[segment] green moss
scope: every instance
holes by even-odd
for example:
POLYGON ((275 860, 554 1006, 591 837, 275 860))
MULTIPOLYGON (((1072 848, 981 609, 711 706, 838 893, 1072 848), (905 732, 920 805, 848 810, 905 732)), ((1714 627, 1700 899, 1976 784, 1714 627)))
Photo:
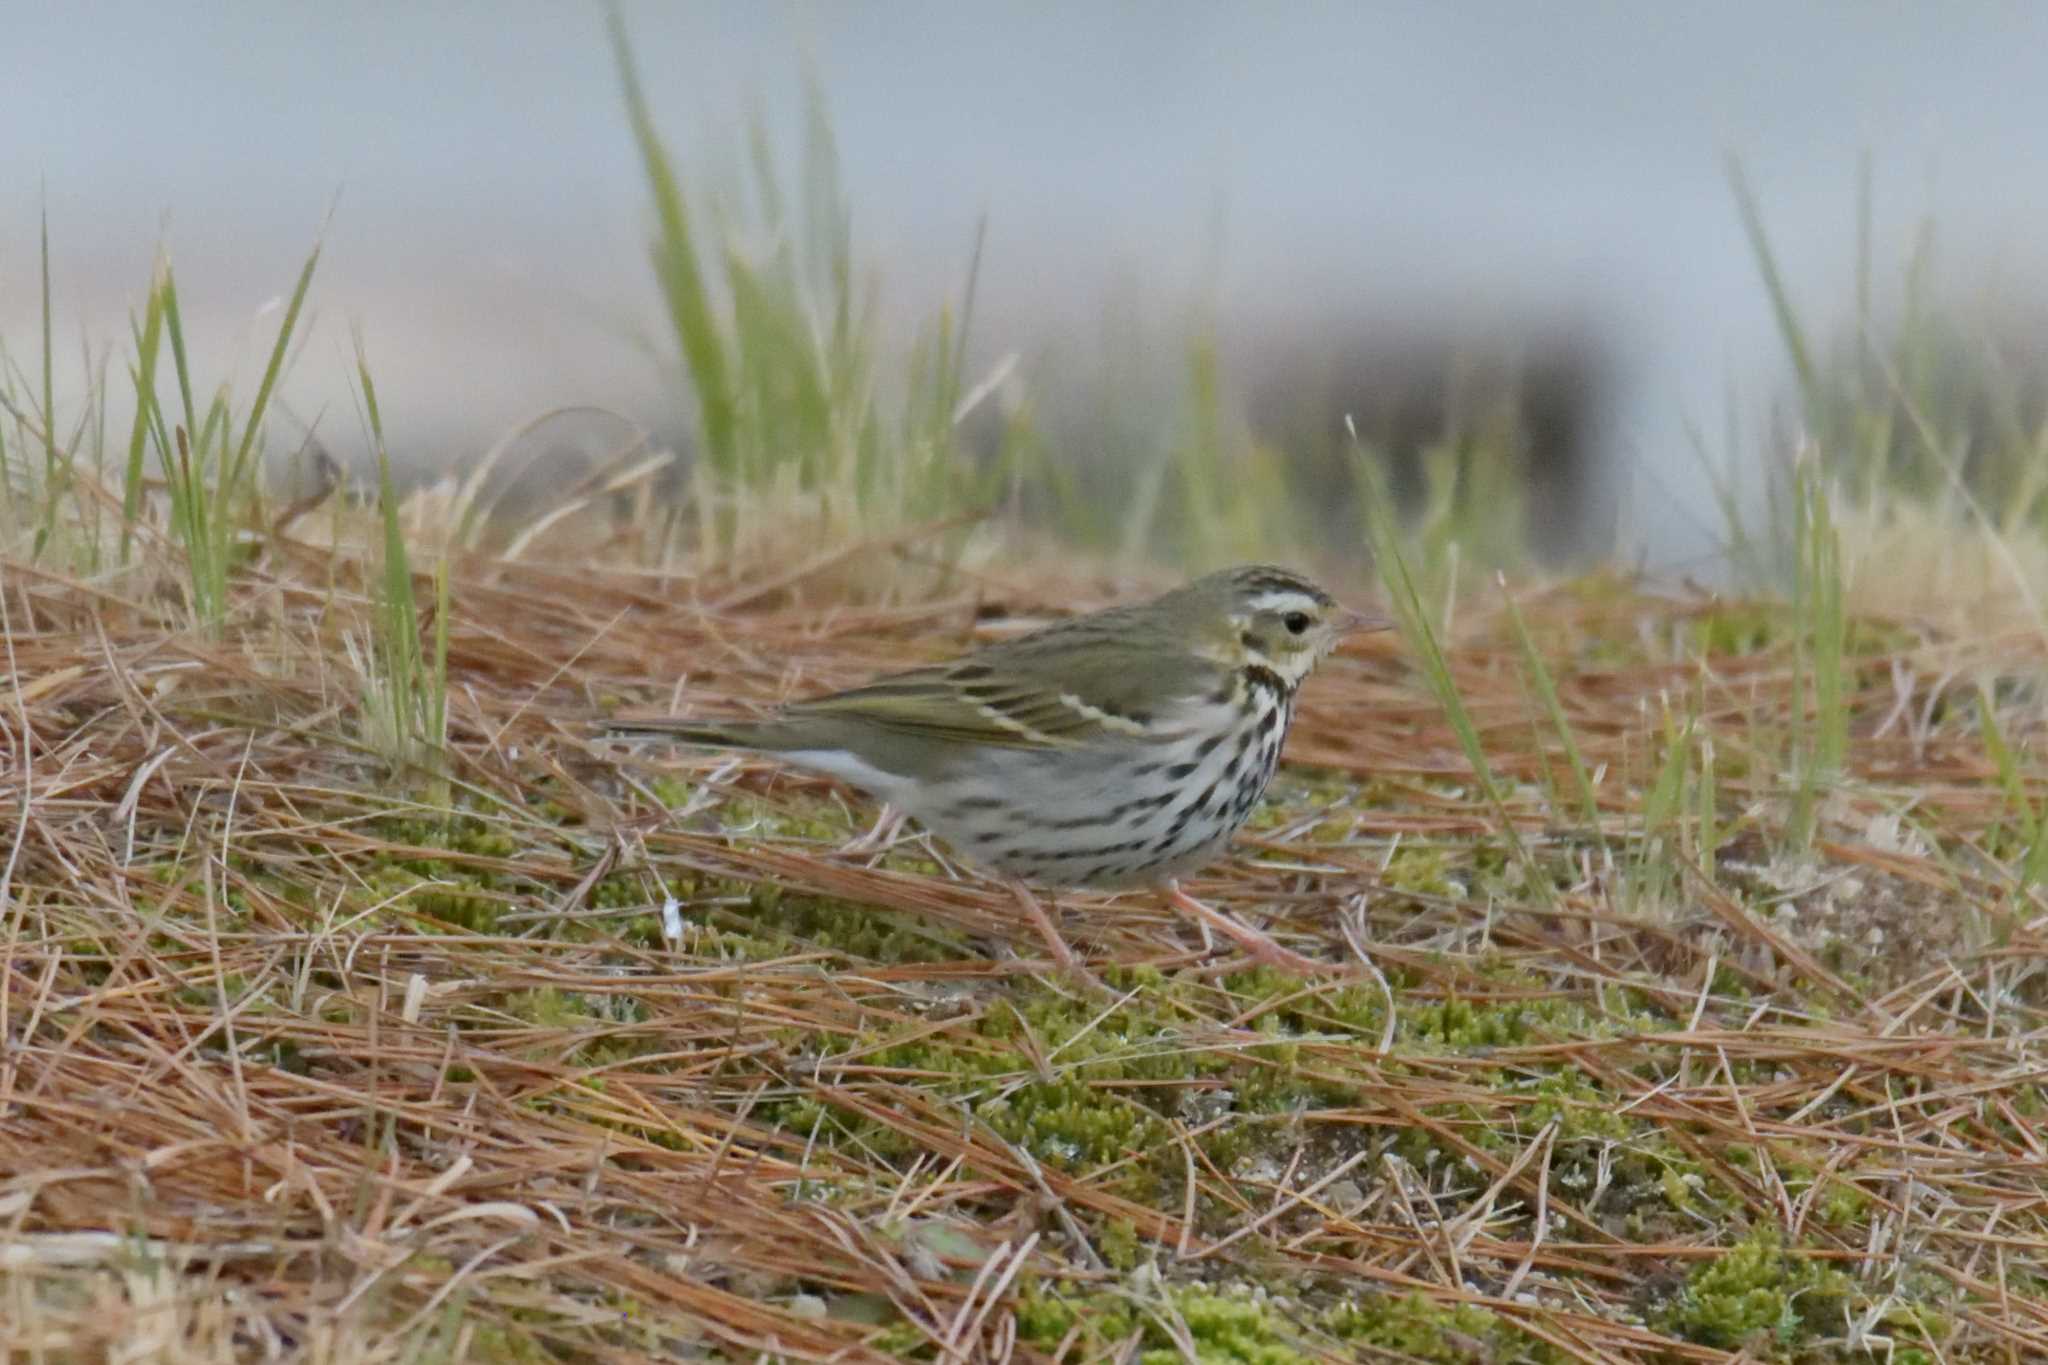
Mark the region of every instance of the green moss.
POLYGON ((472 1327, 466 1359, 478 1361, 505 1362, 509 1365, 542 1365, 560 1358, 528 1333, 509 1326, 477 1322, 472 1327))
POLYGON ((1823 1176, 1821 1167, 1811 1162, 1781 1156, 1777 1161, 1778 1172, 1788 1192, 1795 1200, 1805 1197, 1817 1181, 1824 1179, 1826 1183, 1812 1202, 1813 1212, 1824 1224, 1835 1227, 1858 1226, 1865 1222, 1871 1210, 1871 1198, 1854 1183, 1838 1175, 1823 1176))
POLYGON ((1702 656, 1741 656, 1760 652, 1779 640, 1798 634, 1799 626, 1790 608, 1776 604, 1742 602, 1727 604, 1694 616, 1689 623, 1692 648, 1702 656))
POLYGON ((1070 1340, 1068 1359, 1103 1359, 1136 1335, 1139 1362, 1162 1365, 1183 1360, 1181 1340, 1191 1343, 1197 1360, 1218 1365, 1288 1365, 1342 1357, 1348 1348, 1420 1361, 1449 1363, 1491 1358, 1549 1362, 1560 1357, 1493 1313, 1470 1305, 1440 1306, 1419 1294, 1404 1296, 1349 1293, 1334 1307, 1316 1310, 1297 1304, 1283 1308, 1263 1303, 1251 1294, 1200 1286, 1159 1285, 1152 1284, 1068 1295, 1027 1284, 1016 1307, 1019 1340, 1047 1352, 1070 1340))
POLYGON ((1425 1048, 1465 1051, 1506 1048, 1568 1039, 1602 1039, 1626 1033, 1650 1032, 1659 1026, 1657 1019, 1642 1008, 1640 999, 1615 999, 1598 1007, 1576 998, 1542 993, 1542 982, 1505 964, 1486 967, 1482 985, 1503 997, 1499 999, 1454 995, 1435 1003, 1406 1003, 1400 1011, 1398 1040, 1425 1048))
POLYGON ((405 852, 379 858, 361 871, 373 903, 387 902, 408 912, 473 933, 488 934, 496 931, 498 916, 515 900, 517 889, 512 879, 494 870, 478 867, 470 860, 512 861, 522 850, 514 835, 473 815, 456 814, 444 819, 393 816, 375 824, 377 836, 403 848, 405 852), (445 851, 457 857, 434 857, 430 851, 445 851))
POLYGON ((1436 896, 1454 896, 1462 894, 1463 888, 1451 877, 1453 851, 1447 846, 1416 843, 1403 843, 1388 861, 1380 878, 1381 884, 1389 889, 1436 896))
MULTIPOLYGON (((1557 1125, 1552 1171, 1561 1184, 1583 1198, 1600 1197, 1592 1212, 1654 1233, 1668 1229, 1673 1213, 1695 1204, 1690 1183, 1696 1164, 1666 1140, 1655 1122, 1630 1114, 1598 1079, 1567 1060, 1502 1055, 1498 1066, 1463 1072, 1466 1082, 1491 1092, 1493 1099, 1428 1106, 1424 1112, 1471 1147, 1503 1159, 1514 1157, 1547 1125, 1557 1125)), ((1458 994, 1437 1002, 1405 1004, 1397 1017, 1402 1051, 1484 1057, 1561 1041, 1650 1033, 1670 1023, 1650 1011, 1639 994, 1609 991, 1597 1002, 1555 994, 1531 994, 1539 984, 1524 971, 1504 964, 1482 964, 1481 985, 1502 994, 1496 999, 1458 994)), ((1464 1147, 1423 1126, 1405 1128, 1394 1140, 1395 1152, 1421 1168, 1464 1159, 1464 1147)))
MULTIPOLYGON (((235 972, 226 972, 217 986, 212 980, 205 980, 198 984, 178 988, 172 995, 181 1003, 214 1010, 221 1010, 242 1001, 249 988, 247 977, 235 972)), ((276 1007, 260 999, 242 1003, 242 1013, 271 1013, 276 1011, 276 1007)))
POLYGON ((1555 1120, 1558 1124, 1559 1145, 1624 1140, 1636 1135, 1638 1126, 1616 1110, 1612 1096, 1574 1069, 1562 1068, 1532 1078, 1523 1088, 1538 1099, 1525 1112, 1524 1126, 1539 1129, 1555 1120))
MULTIPOLYGON (((1248 1365, 1291 1365, 1311 1359, 1289 1341, 1296 1335, 1285 1320, 1253 1303, 1202 1292, 1183 1292, 1176 1297, 1173 1304, 1193 1345, 1199 1362, 1244 1362, 1248 1365)), ((1170 1339, 1160 1346, 1148 1345, 1139 1358, 1146 1365, 1172 1365, 1182 1359, 1179 1351, 1170 1339)))
POLYGON ((677 879, 669 888, 685 921, 716 927, 723 951, 746 960, 762 960, 821 950, 868 962, 927 963, 955 961, 976 955, 966 940, 952 937, 923 917, 860 905, 852 902, 793 893, 773 885, 725 879, 677 879), (744 907, 727 903, 744 897, 744 907))
MULTIPOLYGON (((1056 1169, 1084 1173, 1115 1166, 1108 1179, 1125 1198, 1177 1199, 1186 1175, 1186 1158, 1174 1123, 1191 1103, 1202 1107, 1207 1120, 1196 1140, 1207 1159, 1225 1172, 1257 1150, 1267 1116, 1322 1102, 1356 1103, 1358 1087, 1299 1074, 1294 1053, 1311 1045, 1355 1036, 1342 1021, 1357 1021, 1376 1040, 1381 1009, 1376 988, 1307 994, 1282 974, 1235 979, 1279 1002, 1253 1024, 1268 1043, 1222 1048, 1190 1027, 1198 1005, 1215 1008, 1209 988, 1146 969, 1106 972, 1108 984, 1129 997, 1105 1014, 1099 996, 1067 997, 1047 988, 1029 987, 944 1031, 908 1025, 915 1036, 897 1045, 879 1037, 855 1042, 862 1064, 892 1072, 924 1092, 953 1102, 1002 1138, 1056 1169)), ((893 1157, 909 1146, 887 1125, 805 1099, 792 1099, 757 1111, 792 1132, 856 1141, 893 1157)))
POLYGON ((673 810, 686 806, 699 790, 696 785, 671 775, 657 775, 646 783, 648 790, 666 807, 673 810))
POLYGON ((1686 1172, 1674 1166, 1666 1166, 1659 1175, 1659 1185, 1666 1200, 1675 1210, 1690 1211, 1695 1207, 1694 1191, 1704 1180, 1697 1172, 1686 1172))
MULTIPOLYGON (((667 1049, 671 1045, 655 1033, 619 1033, 617 1026, 643 1023, 647 1013, 645 1005, 633 996, 562 991, 552 986, 539 989, 509 993, 497 1002, 497 1011, 536 1028, 573 1032, 604 1029, 606 1033, 586 1039, 565 1051, 558 1045, 550 1045, 547 1054, 588 1066, 600 1066, 667 1049)), ((593 1088, 603 1089, 602 1077, 593 1077, 584 1082, 593 1088)))
POLYGON ((1527 1042, 1530 1011, 1525 1001, 1494 1005, 1477 1004, 1465 998, 1454 997, 1441 1002, 1409 1008, 1402 1014, 1400 1036, 1404 1041, 1420 1045, 1464 1051, 1515 1046, 1527 1042))
POLYGON ((1783 1247, 1774 1233, 1759 1233, 1720 1256, 1695 1267, 1678 1293, 1649 1315, 1658 1326, 1695 1343, 1730 1350, 1757 1345, 1776 1350, 1792 1349, 1809 1337, 1838 1329, 1851 1284, 1846 1274, 1783 1247))
POLYGON ((737 792, 714 809, 713 816, 721 832, 751 839, 766 837, 833 845, 845 842, 853 833, 842 807, 835 802, 786 798, 773 800, 737 792))
POLYGON ((1073 1333, 1076 1342, 1067 1359, 1102 1359, 1137 1334, 1140 1365, 1176 1365, 1185 1358, 1180 1343, 1182 1332, 1203 1365, 1303 1365, 1316 1358, 1294 1344, 1301 1334, 1284 1317, 1249 1300, 1197 1288, 1152 1288, 1149 1292, 1105 1293, 1070 1297, 1045 1293, 1034 1287, 1024 1293, 1017 1309, 1018 1336, 1024 1343, 1045 1351, 1055 1350, 1073 1333))
POLYGON ((865 1342, 866 1348, 878 1358, 915 1361, 934 1360, 937 1356, 937 1350, 927 1329, 908 1322, 897 1322, 876 1333, 865 1342))
POLYGON ((1384 1025, 1387 997, 1376 985, 1333 987, 1326 985, 1305 994, 1302 979, 1266 965, 1226 977, 1224 984, 1232 994, 1245 1000, 1241 1013, 1248 1013, 1266 1003, 1274 1007, 1258 1011, 1259 1022, 1272 1021, 1295 1033, 1351 1033, 1377 1042, 1384 1025))
POLYGON ((1332 1335, 1356 1346, 1367 1346, 1411 1360, 1448 1363, 1485 1359, 1548 1361, 1556 1356, 1546 1345, 1535 1342, 1490 1311, 1471 1305, 1440 1306, 1418 1293, 1402 1296, 1366 1293, 1326 1314, 1323 1325, 1332 1335))
POLYGON ((1095 1248, 1107 1263, 1114 1269, 1127 1272, 1135 1268, 1141 1258, 1141 1243, 1134 1223, 1127 1219, 1110 1219, 1095 1240, 1095 1248))
POLYGON ((542 1028, 572 1028, 586 1026, 595 1018, 584 997, 549 986, 533 990, 513 993, 503 998, 500 1008, 515 1018, 542 1028))

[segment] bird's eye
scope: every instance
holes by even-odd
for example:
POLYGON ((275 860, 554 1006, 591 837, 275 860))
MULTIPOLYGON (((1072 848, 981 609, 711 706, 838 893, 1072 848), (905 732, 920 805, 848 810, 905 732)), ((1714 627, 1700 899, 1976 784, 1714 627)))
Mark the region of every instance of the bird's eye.
POLYGON ((1286 613, 1282 620, 1283 624, 1291 634, 1299 636, 1306 632, 1312 622, 1308 614, 1298 611, 1286 613))

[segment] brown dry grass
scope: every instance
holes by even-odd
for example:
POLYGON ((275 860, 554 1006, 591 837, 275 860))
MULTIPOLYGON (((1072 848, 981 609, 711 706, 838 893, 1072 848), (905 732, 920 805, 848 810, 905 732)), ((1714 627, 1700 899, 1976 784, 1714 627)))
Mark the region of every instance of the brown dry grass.
MULTIPOLYGON (((626 762, 592 741, 591 720, 620 705, 751 703, 959 648, 992 611, 1084 601, 1101 589, 965 578, 912 605, 844 606, 817 580, 748 584, 475 560, 453 573, 449 679, 451 822, 358 742, 345 632, 365 630, 360 564, 282 545, 247 574, 223 639, 170 630, 148 583, 88 584, 7 562, 0 1008, 0 1335, 18 1359, 194 1360, 1096 1358, 1147 1348, 1219 1359, 1861 1359, 1890 1343, 1932 1361, 2048 1359, 2048 1197, 2040 903, 2014 876, 2013 811, 1971 717, 1969 681, 2037 675, 2038 638, 1956 641, 1898 622, 1855 658, 1853 769, 1828 794, 1811 851, 1786 851, 1787 751, 1805 721, 1779 615, 1596 580, 1521 596, 1599 786, 1600 831, 1547 795, 1563 763, 1491 607, 1466 607, 1451 660, 1535 860, 1515 866, 1447 728, 1388 640, 1338 658, 1309 687, 1274 816, 1193 889, 1347 971, 1302 983, 1214 963, 1186 925, 1141 899, 1073 898, 1066 927, 1121 998, 1046 982, 1000 890, 954 875, 913 837, 879 857, 838 851, 862 818, 824 783, 688 757, 626 762), (1825 1311, 1787 1331, 1716 1338, 1714 1266, 1767 1230, 1796 1252, 1771 1272, 1825 1311), (1714 740, 1716 848, 1640 821, 1665 745, 1664 697, 1714 740), (1060 1082, 1094 1098, 1020 1136, 1004 1115, 1060 1082), (1095 1107, 1157 1149, 1074 1151, 1095 1107), (1757 622, 1749 648, 1713 648, 1711 625, 1757 622), (658 929, 665 893, 685 917, 679 940, 658 929)), ((2010 685, 2006 735, 2024 742, 2031 693, 2010 685)))

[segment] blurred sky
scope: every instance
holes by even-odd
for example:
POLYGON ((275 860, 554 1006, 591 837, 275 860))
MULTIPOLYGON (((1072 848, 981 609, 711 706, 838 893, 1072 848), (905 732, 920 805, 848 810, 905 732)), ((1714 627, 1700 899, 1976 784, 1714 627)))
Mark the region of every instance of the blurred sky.
MULTIPOLYGON (((1090 325, 1132 280, 1166 300, 1214 290, 1226 313, 1390 301, 1470 327, 1550 316, 1593 322, 1621 360, 1600 427, 1632 530, 1660 561, 1699 553, 1715 520, 1679 432, 1688 414, 1718 431, 1730 382, 1759 397, 1784 367, 1721 167, 1727 151, 1747 164, 1798 297, 1821 319, 1847 312, 1854 252, 1857 159, 1872 158, 1881 284, 1930 213, 1958 282, 2040 289, 2048 224, 2048 5, 1872 3, 796 4, 691 2, 624 6, 658 118, 688 168, 731 158, 750 106, 790 124, 808 60, 828 92, 861 244, 881 263, 885 296, 908 316, 958 288, 979 218, 989 220, 980 342, 991 354, 1046 327, 1090 325)), ((283 293, 334 204, 316 296, 320 325, 294 373, 289 397, 342 452, 361 445, 347 390, 351 326, 361 324, 395 447, 459 459, 546 407, 595 402, 653 422, 672 413, 672 375, 639 341, 657 322, 643 251, 647 210, 597 6, 546 0, 298 6, 266 0, 56 4, 0 2, 0 329, 18 363, 37 356, 36 223, 46 185, 60 346, 121 341, 159 239, 168 242, 204 357, 254 380, 265 305, 283 293)))

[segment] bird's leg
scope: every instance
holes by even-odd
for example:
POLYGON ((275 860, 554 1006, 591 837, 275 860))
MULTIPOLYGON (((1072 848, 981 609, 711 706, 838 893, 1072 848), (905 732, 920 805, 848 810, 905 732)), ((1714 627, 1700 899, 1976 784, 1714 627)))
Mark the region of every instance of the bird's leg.
POLYGON ((1070 973, 1081 970, 1079 961, 1044 908, 1030 890, 1020 882, 1005 881, 1017 903, 1041 935, 1061 969, 1070 973))
POLYGON ((1160 889, 1168 904, 1194 920, 1207 938, 1207 931, 1211 926, 1234 940, 1256 959, 1281 969, 1301 975, 1323 975, 1333 970, 1332 964, 1308 957, 1290 950, 1226 913, 1205 905, 1181 889, 1177 882, 1168 882, 1160 889))
POLYGON ((866 832, 842 845, 837 851, 840 856, 860 856, 881 851, 893 841, 907 818, 907 813, 885 803, 881 808, 874 823, 866 832))

